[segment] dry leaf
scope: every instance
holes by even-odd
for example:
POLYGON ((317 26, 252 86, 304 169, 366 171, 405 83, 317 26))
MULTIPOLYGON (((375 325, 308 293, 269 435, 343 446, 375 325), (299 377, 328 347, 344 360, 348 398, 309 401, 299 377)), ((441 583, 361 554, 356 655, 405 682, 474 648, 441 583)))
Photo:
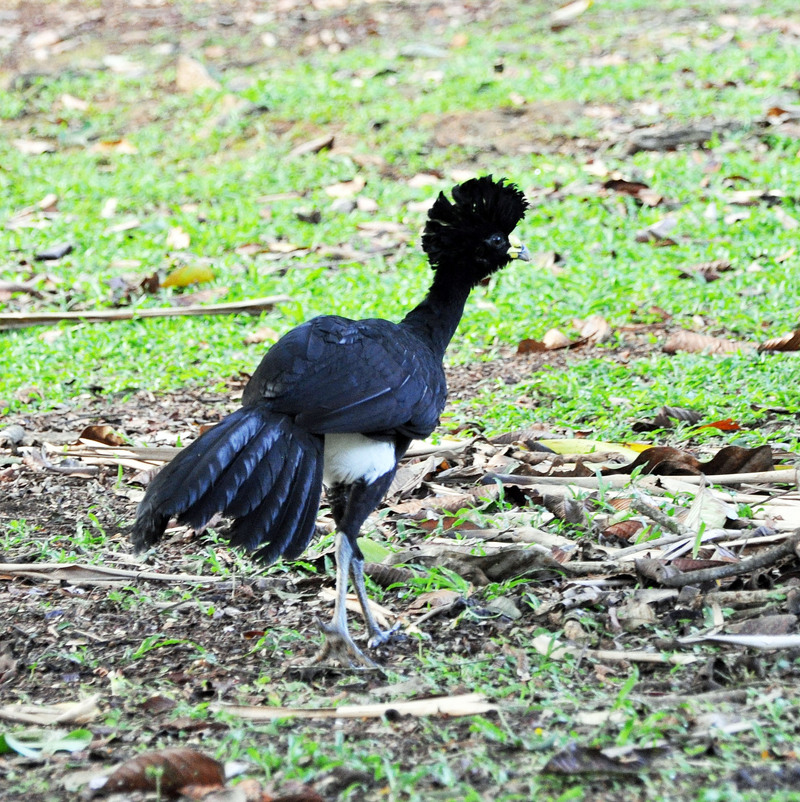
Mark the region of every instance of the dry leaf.
POLYGON ((60 96, 60 102, 65 109, 79 111, 84 111, 88 109, 89 105, 87 102, 81 99, 65 93, 60 96))
POLYGON ((186 265, 179 267, 173 271, 166 277, 162 283, 162 287, 185 287, 192 284, 208 282, 214 280, 214 273, 212 269, 206 265, 200 264, 186 265))
POLYGON ((179 226, 175 226, 170 228, 167 235, 166 242, 167 247, 176 250, 183 250, 188 248, 190 244, 190 235, 179 226))
POLYGON ((572 344, 572 341, 558 329, 549 329, 543 337, 542 342, 546 350, 555 350, 568 347, 572 344))
POLYGON ((97 442, 111 446, 121 446, 126 444, 124 438, 117 434, 110 425, 90 425, 83 429, 78 438, 79 441, 86 440, 97 442))
POLYGON ((139 227, 141 224, 139 220, 135 218, 130 218, 114 225, 107 227, 105 231, 106 234, 117 233, 122 233, 139 227))
POLYGON ((658 428, 672 428, 675 421, 691 424, 699 423, 702 418, 702 413, 690 409, 675 407, 663 406, 655 418, 653 422, 658 428))
POLYGON ((253 344, 259 344, 267 342, 276 342, 280 335, 273 329, 269 327, 260 327, 245 336, 244 343, 248 345, 253 344))
POLYGON ((40 155, 55 152, 56 148, 54 144, 48 141, 44 140, 15 139, 11 142, 20 152, 26 155, 40 155))
POLYGON ((715 337, 686 330, 681 330, 669 336, 663 347, 664 353, 673 354, 680 352, 695 353, 705 352, 711 354, 735 353, 749 348, 751 344, 715 337))
POLYGON ((768 340, 758 346, 758 351, 773 351, 790 352, 800 350, 800 328, 789 334, 768 340))
POLYGON ((304 155, 318 153, 322 151, 331 149, 334 145, 334 134, 326 134, 326 135, 303 142, 295 146, 288 154, 288 158, 295 158, 304 155))
POLYGON ((659 245, 677 245, 676 241, 669 236, 670 232, 677 226, 677 218, 672 215, 668 215, 660 220, 637 233, 635 237, 636 241, 642 243, 653 243, 659 245))
POLYGON ((602 534, 605 538, 623 541, 629 541, 636 537, 644 528, 644 524, 640 521, 635 519, 629 519, 611 525, 604 529, 602 534))
POLYGON ((437 185, 441 180, 441 176, 431 173, 419 173, 408 179, 408 186, 415 188, 420 188, 437 185))
POLYGON ((600 315, 595 314, 590 316, 583 320, 574 320, 573 325, 578 331, 581 337, 591 344, 595 344, 607 342, 612 337, 612 330, 610 324, 600 315))
POLYGON ((541 771, 546 774, 551 774, 573 776, 577 774, 598 774, 612 776, 626 775, 647 776, 647 769, 651 766, 653 759, 666 753, 665 748, 636 749, 619 756, 608 756, 598 748, 581 746, 571 743, 567 748, 550 758, 541 771))
POLYGON ((419 612, 435 608, 450 606, 455 602, 463 597, 459 592, 445 589, 427 592, 420 594, 408 607, 406 612, 419 612))
POLYGON ((569 26, 591 6, 592 0, 574 0, 550 13, 550 28, 554 31, 559 31, 569 26))
POLYGON ((331 197, 339 199, 345 199, 352 198, 360 192, 366 185, 365 178, 359 176, 349 181, 341 182, 330 185, 324 188, 325 193, 331 197))
POLYGON ((105 200, 100 212, 100 217, 104 219, 109 219, 115 215, 119 203, 118 199, 114 197, 110 197, 105 200))
POLYGON ((800 221, 790 215, 780 206, 776 206, 773 210, 773 214, 785 230, 796 230, 800 225, 800 221))
POLYGON ((25 724, 40 726, 47 726, 55 724, 87 724, 101 715, 101 711, 97 705, 101 694, 96 694, 85 699, 75 702, 64 702, 51 705, 23 704, 10 704, 0 706, 0 719, 25 724))
POLYGON ((681 268, 680 276, 684 278, 699 276, 703 278, 706 282, 711 282, 719 279, 721 273, 730 270, 732 265, 730 261, 726 259, 718 259, 716 260, 690 265, 681 268))
POLYGON ((127 139, 122 138, 115 140, 101 141, 97 142, 90 147, 90 152, 99 153, 138 154, 138 148, 127 139))
POLYGON ((527 338, 519 341, 517 348, 517 354, 522 355, 530 353, 540 353, 545 351, 548 349, 542 341, 527 338))
POLYGON ((180 55, 177 60, 176 71, 176 87, 178 91, 190 93, 202 89, 220 89, 221 85, 210 74, 206 67, 198 61, 186 55, 180 55))
POLYGON ((161 793, 172 794, 185 786, 198 785, 221 787, 225 782, 225 776, 222 764, 210 757, 193 749, 177 748, 145 753, 122 764, 109 776, 103 788, 103 792, 150 791, 157 790, 161 793))

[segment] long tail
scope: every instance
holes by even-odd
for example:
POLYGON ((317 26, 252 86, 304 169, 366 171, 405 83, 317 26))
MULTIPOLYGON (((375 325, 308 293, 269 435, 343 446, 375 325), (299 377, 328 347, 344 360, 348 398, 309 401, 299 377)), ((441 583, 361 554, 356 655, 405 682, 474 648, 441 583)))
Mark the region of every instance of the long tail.
POLYGON ((293 559, 301 554, 313 535, 322 485, 322 440, 299 427, 287 416, 274 412, 265 404, 243 407, 203 434, 162 469, 151 483, 138 509, 131 536, 135 549, 140 551, 156 543, 161 537, 170 519, 174 517, 196 529, 203 529, 216 512, 236 519, 227 534, 232 544, 255 550, 259 559, 269 563, 283 555, 293 559))

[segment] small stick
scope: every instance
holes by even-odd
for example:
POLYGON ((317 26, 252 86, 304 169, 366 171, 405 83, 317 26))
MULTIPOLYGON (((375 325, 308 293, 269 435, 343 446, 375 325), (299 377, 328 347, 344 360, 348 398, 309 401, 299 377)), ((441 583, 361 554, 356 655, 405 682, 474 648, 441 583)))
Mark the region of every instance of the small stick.
POLYGON ((648 517, 663 529, 667 530, 683 538, 694 538, 696 534, 674 517, 667 514, 660 508, 648 502, 643 497, 636 495, 631 502, 631 506, 635 511, 639 512, 648 517))
POLYGON ((667 587, 678 588, 740 575, 771 566, 783 558, 796 553, 796 549, 800 543, 800 529, 794 535, 777 546, 751 558, 737 563, 730 563, 712 568, 686 572, 680 572, 670 575, 665 575, 658 578, 659 582, 667 587))
MULTIPOLYGON (((570 485, 590 489, 597 489, 603 487, 620 488, 632 483, 629 475, 615 475, 596 477, 522 476, 492 473, 487 473, 482 480, 487 484, 498 481, 504 484, 514 484, 522 486, 535 485, 570 485)), ((715 485, 730 485, 748 483, 789 484, 798 485, 798 469, 788 469, 736 474, 668 476, 664 479, 676 479, 689 484, 700 484, 704 482, 715 485)), ((657 480, 663 478, 649 473, 646 477, 657 480)))
POLYGON ((279 303, 284 303, 292 299, 285 295, 272 296, 227 303, 200 305, 193 305, 185 307, 113 309, 28 313, 8 313, 0 314, 0 330, 41 325, 47 325, 63 321, 90 322, 103 322, 158 317, 192 316, 239 313, 243 312, 252 313, 265 310, 279 303))

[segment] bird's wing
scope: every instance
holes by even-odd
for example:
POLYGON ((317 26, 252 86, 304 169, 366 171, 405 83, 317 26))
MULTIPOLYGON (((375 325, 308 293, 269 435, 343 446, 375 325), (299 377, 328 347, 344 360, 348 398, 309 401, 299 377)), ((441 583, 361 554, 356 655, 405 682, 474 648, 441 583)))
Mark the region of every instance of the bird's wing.
POLYGON ((270 349, 251 378, 243 397, 245 405, 267 399, 272 409, 293 416, 298 424, 309 431, 320 434, 350 432, 373 433, 399 433, 411 437, 425 437, 435 428, 446 398, 446 387, 441 363, 415 336, 396 324, 380 319, 355 321, 335 316, 322 316, 314 319, 290 331, 270 349))

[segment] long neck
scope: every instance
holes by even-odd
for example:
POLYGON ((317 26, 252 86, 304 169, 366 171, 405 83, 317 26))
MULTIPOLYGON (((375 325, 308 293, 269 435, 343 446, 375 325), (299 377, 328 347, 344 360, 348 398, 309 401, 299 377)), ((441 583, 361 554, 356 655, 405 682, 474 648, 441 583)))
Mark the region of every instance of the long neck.
POLYGON ((425 299, 405 316, 400 324, 411 330, 430 345, 435 354, 443 356, 462 316, 465 304, 472 288, 467 284, 440 280, 438 273, 425 299))

